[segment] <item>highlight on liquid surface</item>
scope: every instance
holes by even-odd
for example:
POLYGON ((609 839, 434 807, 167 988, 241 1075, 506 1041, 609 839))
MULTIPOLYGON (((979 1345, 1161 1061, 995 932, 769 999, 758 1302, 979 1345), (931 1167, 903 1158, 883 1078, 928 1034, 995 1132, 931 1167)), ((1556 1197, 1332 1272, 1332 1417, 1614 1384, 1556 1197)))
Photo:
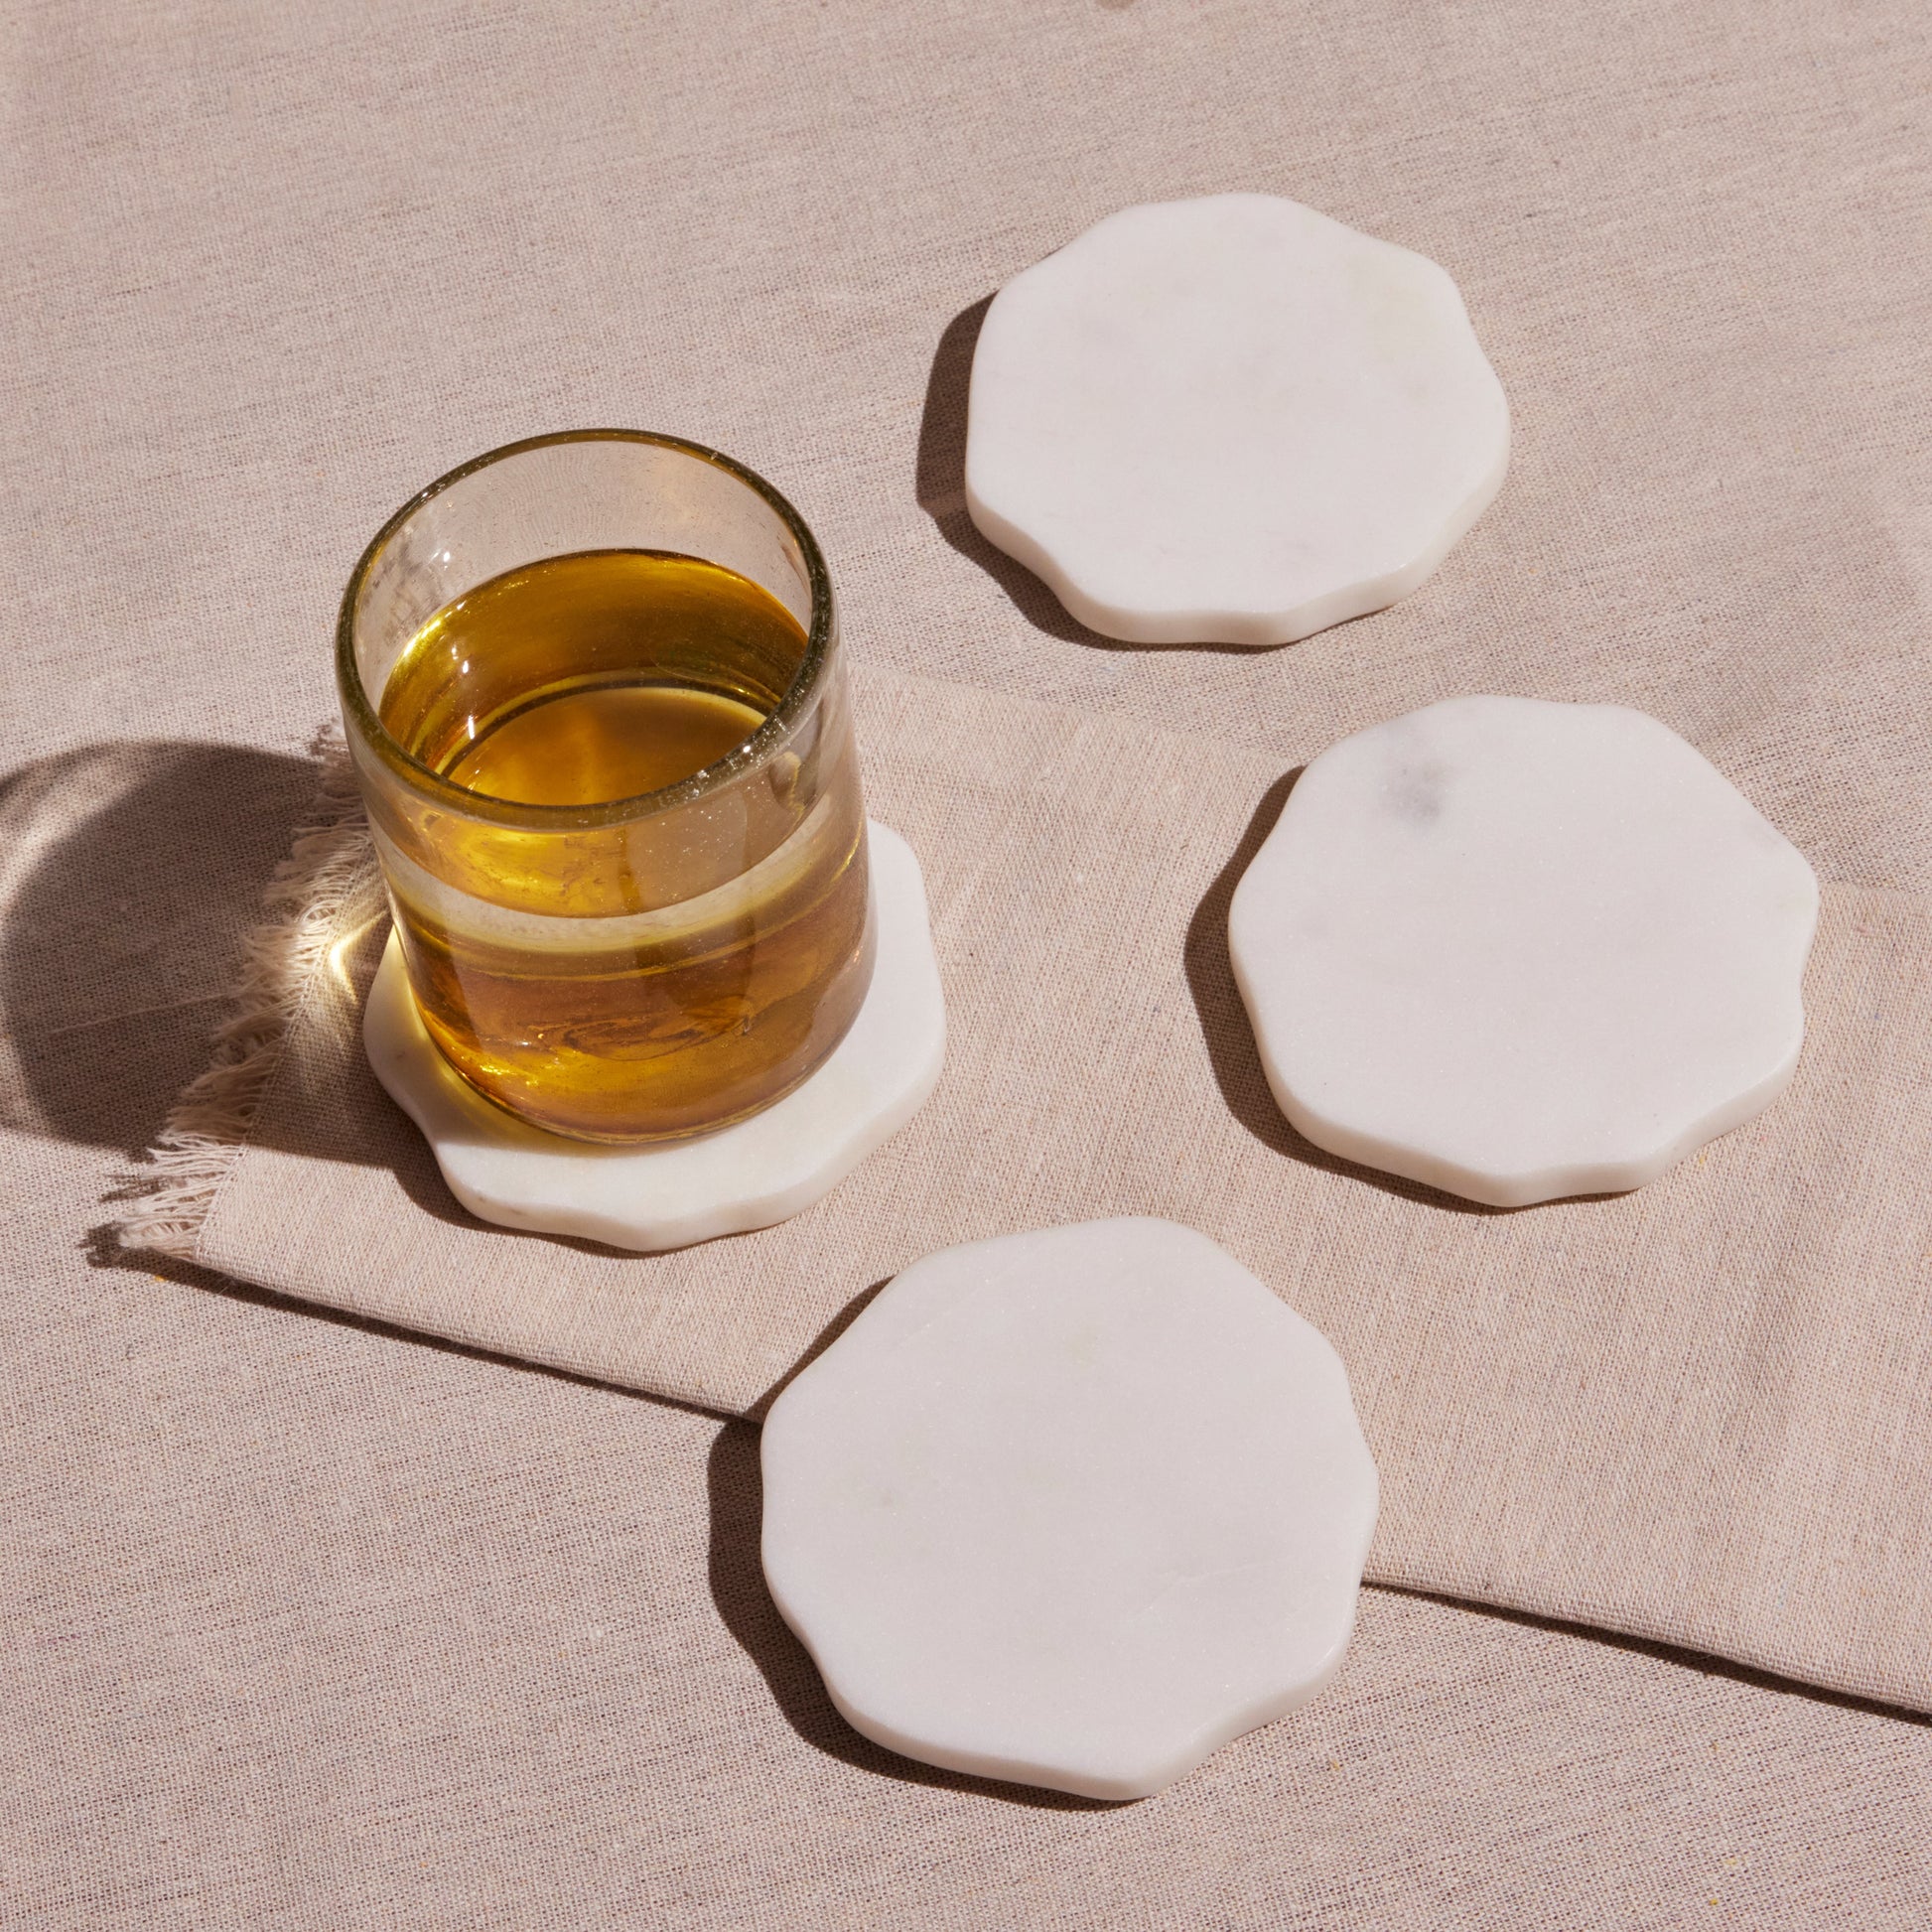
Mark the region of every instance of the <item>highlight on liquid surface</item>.
MULTIPOLYGON (((835 683, 793 742, 701 799, 587 826, 563 811, 554 829, 507 826, 444 811, 414 828, 413 854, 388 841, 383 856, 413 989, 432 1036, 459 1071, 483 1092, 534 1123, 585 1139, 645 1140, 700 1131, 759 1110, 807 1076, 845 1034, 863 998, 871 967, 863 810, 843 695, 835 683)), ((568 809, 641 797, 718 764, 760 729, 794 678, 807 648, 803 627, 769 592, 725 567, 672 553, 614 549, 547 559, 485 582, 434 615, 398 657, 379 702, 384 728, 412 755, 455 783, 490 799, 568 809)))

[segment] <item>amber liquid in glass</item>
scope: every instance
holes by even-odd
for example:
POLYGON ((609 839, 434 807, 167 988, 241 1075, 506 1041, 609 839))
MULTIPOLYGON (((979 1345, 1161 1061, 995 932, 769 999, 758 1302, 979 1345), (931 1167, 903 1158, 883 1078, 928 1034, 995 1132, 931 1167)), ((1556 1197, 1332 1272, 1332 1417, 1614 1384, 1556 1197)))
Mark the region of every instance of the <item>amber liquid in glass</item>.
MULTIPOLYGON (((767 1106, 820 1065, 855 1017, 871 975, 863 807, 841 692, 747 785, 609 825, 559 819, 534 830, 437 814, 420 831, 419 863, 392 847, 384 853, 398 926, 424 1022, 446 1057, 475 1087, 536 1125, 584 1139, 630 1142, 669 1138, 717 1127, 767 1106)), ((674 553, 613 549, 547 559, 485 582, 436 614, 411 640, 391 671, 379 706, 383 726, 409 753, 458 785, 491 798, 554 807, 588 807, 661 790, 731 758, 773 712, 803 661, 807 636, 792 615, 764 589, 724 567, 674 553)))

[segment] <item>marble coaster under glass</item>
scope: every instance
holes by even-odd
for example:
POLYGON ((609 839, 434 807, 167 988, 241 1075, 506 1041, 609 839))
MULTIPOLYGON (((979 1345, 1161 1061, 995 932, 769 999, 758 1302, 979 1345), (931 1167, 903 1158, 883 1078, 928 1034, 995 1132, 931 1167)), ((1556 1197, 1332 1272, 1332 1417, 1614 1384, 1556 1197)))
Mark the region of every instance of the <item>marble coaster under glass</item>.
POLYGON ((920 868, 905 840, 872 820, 868 839, 878 953, 871 988, 848 1035, 823 1065, 793 1092, 759 1114, 703 1138, 641 1147, 601 1146, 556 1136, 524 1124, 480 1096, 450 1067, 423 1029, 392 934, 369 994, 363 1020, 364 1049, 377 1079, 424 1133, 452 1194, 478 1217, 506 1227, 585 1238, 651 1253, 776 1224, 816 1202, 917 1112, 936 1084, 945 1054, 944 1010, 920 868))

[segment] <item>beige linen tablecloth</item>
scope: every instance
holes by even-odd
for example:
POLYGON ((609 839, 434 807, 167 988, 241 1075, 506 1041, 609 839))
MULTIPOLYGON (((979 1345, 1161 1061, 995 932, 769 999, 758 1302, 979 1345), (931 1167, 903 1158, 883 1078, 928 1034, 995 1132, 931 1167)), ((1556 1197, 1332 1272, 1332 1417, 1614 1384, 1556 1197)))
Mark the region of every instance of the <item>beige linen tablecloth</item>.
POLYGON ((934 1107, 810 1220, 644 1271, 741 1302, 732 1337, 622 1262, 463 1226, 405 1132, 339 1083, 291 1118, 354 1133, 258 1211, 297 1156, 271 1108, 206 1231, 312 1295, 321 1257, 350 1253, 421 1321, 481 1242, 534 1257, 539 1353, 613 1374, 616 1353, 714 1405, 750 1404, 850 1298, 934 1238, 1130 1203, 1199 1220, 1325 1326, 1350 1359, 1390 1486, 1379 1574, 1611 1621, 1897 1699, 1922 1699, 1923 1575, 1923 909, 1932 875, 1927 776, 1932 41, 1918 5, 1314 5, 507 6, 16 8, 4 44, 8 423, 0 505, 9 581, 0 860, 7 1247, 1 1917, 54 1925, 1123 1924, 1437 1925, 1922 1924, 1932 1906, 1932 1742, 1917 1722, 1582 1636, 1374 1589, 1337 1691, 1144 1807, 1095 1814, 910 1772, 842 1732, 757 1587, 752 1432, 550 1374, 335 1320, 110 1250, 101 1196, 200 1061, 260 884, 301 811, 345 567, 389 507, 451 463, 517 434, 598 421, 663 427, 734 451, 786 487, 826 542, 864 681, 873 800, 925 855, 947 949, 955 1057, 934 1107), (1809 853, 1828 886, 1804 1073, 1765 1121, 1630 1200, 1477 1216, 1310 1160, 1271 1121, 1212 946, 1215 897, 1284 774, 1348 728, 1445 694, 1483 688, 1641 703, 1703 748, 1809 853), (1008 275, 1124 202, 1237 187, 1291 194, 1449 265, 1513 399, 1517 452, 1503 497, 1419 598, 1283 652, 1138 651, 1092 639, 970 535, 958 503, 959 396, 978 306, 1008 275), (1100 911, 1143 954, 1145 1001, 1077 1086, 1047 1002, 1100 911), (950 1165, 932 1213, 880 1191, 912 1159, 950 1165), (945 1142, 1002 1105, 1005 1132, 945 1142))

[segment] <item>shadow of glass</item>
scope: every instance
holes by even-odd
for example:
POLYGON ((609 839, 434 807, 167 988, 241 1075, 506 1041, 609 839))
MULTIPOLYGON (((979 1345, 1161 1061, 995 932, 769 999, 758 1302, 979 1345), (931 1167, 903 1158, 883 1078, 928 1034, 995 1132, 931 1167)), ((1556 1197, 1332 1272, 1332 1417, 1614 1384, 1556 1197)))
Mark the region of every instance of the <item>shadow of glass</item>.
POLYGON ((0 784, 0 1124, 43 1136, 136 1155, 152 1143, 181 1089, 201 1071, 242 961, 244 941, 261 916, 261 896, 314 795, 319 768, 309 759, 231 746, 127 742, 91 747, 24 766, 0 784))
POLYGON ((1112 652, 1174 650, 1245 657, 1254 655, 1253 646, 1203 641, 1180 644, 1150 644, 1106 636, 1077 621, 1042 580, 988 541, 975 526, 966 507, 964 483, 970 376, 979 334, 994 297, 988 296, 969 306, 950 322, 939 339, 924 397, 916 459, 915 496, 947 543, 995 581, 1032 625, 1052 637, 1112 652))

